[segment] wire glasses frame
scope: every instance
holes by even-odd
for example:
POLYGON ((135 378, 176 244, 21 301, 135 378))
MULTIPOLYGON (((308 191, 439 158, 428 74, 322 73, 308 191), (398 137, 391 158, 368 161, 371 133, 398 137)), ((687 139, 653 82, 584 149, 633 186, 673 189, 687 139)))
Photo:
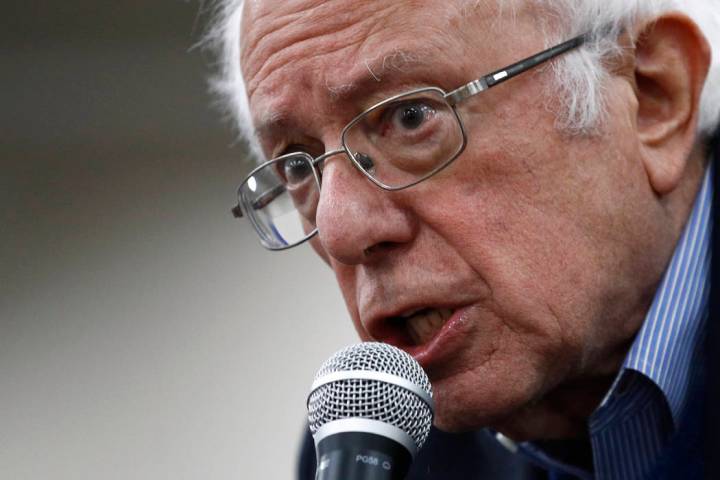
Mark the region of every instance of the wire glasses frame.
POLYGON ((325 153, 315 158, 304 152, 290 153, 265 162, 252 170, 237 188, 238 202, 232 209, 233 216, 237 218, 248 216, 263 245, 268 250, 285 250, 303 243, 317 234, 314 218, 318 198, 312 197, 305 202, 316 202, 304 205, 302 224, 285 226, 296 239, 287 241, 279 229, 280 222, 275 222, 293 208, 303 210, 303 205, 298 206, 288 193, 291 184, 281 170, 285 162, 292 162, 293 168, 304 173, 303 180, 306 185, 292 188, 315 189, 310 193, 319 197, 321 174, 318 167, 329 157, 340 154, 347 154, 354 166, 372 182, 384 190, 395 191, 411 187, 431 177, 450 165, 464 150, 467 144, 467 133, 456 107, 462 101, 487 90, 586 43, 591 37, 591 33, 585 33, 513 64, 480 77, 448 93, 437 87, 426 87, 395 95, 376 104, 359 114, 348 123, 341 132, 341 142, 342 148, 325 153), (422 173, 395 185, 379 179, 370 156, 348 147, 348 134, 360 128, 359 124, 371 114, 396 101, 423 94, 433 95, 445 102, 457 124, 457 145, 444 160, 422 173), (277 217, 267 219, 262 211, 271 204, 277 207, 277 217), (265 182, 269 187, 257 194, 265 182))

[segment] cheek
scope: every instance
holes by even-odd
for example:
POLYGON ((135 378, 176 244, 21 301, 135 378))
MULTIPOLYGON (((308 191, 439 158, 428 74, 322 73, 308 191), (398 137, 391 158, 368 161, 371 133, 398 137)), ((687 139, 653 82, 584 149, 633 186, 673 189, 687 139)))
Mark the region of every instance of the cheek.
POLYGON ((612 220, 603 205, 591 197, 587 173, 571 159, 582 156, 550 141, 543 151, 534 147, 533 132, 522 141, 472 144, 472 149, 445 175, 438 177, 438 198, 421 206, 424 220, 490 286, 494 311, 508 326, 524 335, 529 349, 553 362, 556 358, 579 359, 584 342, 592 333, 593 307, 586 301, 587 293, 607 285, 608 279, 603 272, 605 252, 599 247, 608 242, 596 237, 599 222, 601 231, 611 229, 612 220), (484 155, 470 156, 471 151, 481 151, 484 155), (451 219, 446 212, 453 212, 451 219))
POLYGON ((359 337, 363 341, 368 341, 372 339, 365 329, 360 321, 360 317, 358 309, 357 298, 356 266, 352 266, 344 265, 331 259, 329 263, 332 268, 344 299, 347 310, 350 315, 354 327, 359 337))
POLYGON ((353 325, 359 337, 363 341, 368 341, 372 340, 363 327, 359 319, 356 297, 356 285, 354 268, 343 265, 331 260, 331 258, 323 248, 319 239, 316 234, 309 242, 316 254, 329 266, 333 269, 335 275, 349 313, 350 313, 353 325))
POLYGON ((356 297, 355 267, 347 266, 332 260, 323 247, 317 235, 309 241, 313 249, 320 258, 333 269, 335 275, 346 305, 352 319, 353 325, 361 340, 365 341, 372 340, 364 329, 359 319, 356 297))
MULTIPOLYGON (((553 362, 559 355, 567 361, 569 356, 578 354, 585 325, 577 321, 584 307, 576 304, 577 292, 588 288, 592 277, 588 275, 594 255, 593 248, 565 218, 527 202, 511 188, 510 193, 494 190, 485 192, 473 207, 461 213, 469 220, 447 227, 454 229, 452 245, 465 260, 487 283, 492 293, 491 305, 494 312, 509 328, 522 338, 528 351, 553 362)), ((471 202, 465 202, 466 207, 473 206, 471 202)))

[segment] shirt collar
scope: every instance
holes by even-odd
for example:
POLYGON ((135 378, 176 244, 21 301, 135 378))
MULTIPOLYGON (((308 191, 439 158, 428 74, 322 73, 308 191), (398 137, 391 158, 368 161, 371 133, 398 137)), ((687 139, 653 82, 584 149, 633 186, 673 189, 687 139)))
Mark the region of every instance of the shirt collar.
MULTIPOLYGON (((618 377, 628 370, 639 372, 659 387, 667 401, 676 426, 684 410, 693 353, 702 339, 709 296, 709 280, 710 252, 713 164, 712 160, 708 167, 690 217, 640 330, 631 347, 618 377)), ((606 398, 612 395, 618 386, 616 382, 606 398)))

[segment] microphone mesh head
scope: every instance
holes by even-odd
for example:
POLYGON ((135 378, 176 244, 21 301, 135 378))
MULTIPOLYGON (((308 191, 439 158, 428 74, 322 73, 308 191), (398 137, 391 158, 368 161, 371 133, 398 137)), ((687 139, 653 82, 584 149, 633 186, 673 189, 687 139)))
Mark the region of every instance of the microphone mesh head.
MULTIPOLYGON (((322 385, 310 393, 308 404, 308 416, 310 428, 313 434, 321 427, 331 421, 349 418, 364 418, 381 421, 401 429, 411 437, 419 449, 427 438, 432 422, 432 410, 418 395, 397 385, 376 380, 360 379, 344 379, 322 385)), ((315 377, 316 381, 329 374, 337 372, 370 371, 392 374, 411 382, 432 397, 432 389, 427 375, 416 361, 407 353, 388 344, 366 342, 347 347, 339 351, 322 365, 315 377)))

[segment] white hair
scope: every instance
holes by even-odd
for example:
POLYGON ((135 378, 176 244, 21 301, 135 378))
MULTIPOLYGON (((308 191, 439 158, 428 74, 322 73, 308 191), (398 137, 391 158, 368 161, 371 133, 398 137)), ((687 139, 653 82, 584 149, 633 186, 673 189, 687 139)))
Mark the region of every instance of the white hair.
MULTIPOLYGON (((666 11, 682 11, 697 23, 709 41, 713 54, 712 63, 701 101, 699 132, 705 138, 717 128, 720 121, 720 0, 496 0, 501 3, 531 1, 543 7, 549 12, 547 26, 540 25, 546 33, 545 44, 550 45, 585 32, 605 30, 609 25, 614 33, 627 29, 637 22, 651 19, 666 11)), ((593 132, 604 117, 604 83, 609 76, 604 61, 620 51, 616 35, 597 35, 599 39, 551 64, 555 74, 554 88, 560 91, 561 110, 557 112, 558 126, 573 133, 588 133, 593 132)), ((262 159, 262 152, 257 143, 250 113, 246 90, 240 66, 241 22, 244 0, 217 0, 215 18, 206 38, 206 43, 218 56, 218 71, 211 83, 212 90, 217 96, 221 107, 237 128, 242 139, 246 141, 252 153, 262 159)), ((478 4, 479 0, 459 0, 478 4)))

